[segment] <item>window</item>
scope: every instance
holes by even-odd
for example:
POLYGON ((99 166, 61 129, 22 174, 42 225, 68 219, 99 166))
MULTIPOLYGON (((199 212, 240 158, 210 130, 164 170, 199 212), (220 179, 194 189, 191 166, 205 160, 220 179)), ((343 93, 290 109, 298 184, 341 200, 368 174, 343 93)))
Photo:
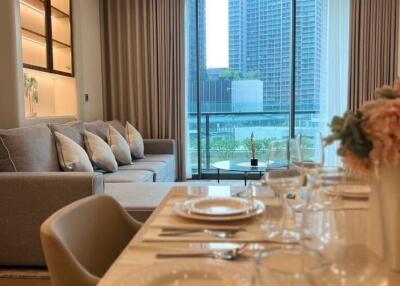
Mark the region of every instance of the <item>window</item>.
MULTIPOLYGON (((329 57, 327 45, 335 43, 332 38, 336 37, 336 41, 342 43, 343 65, 345 65, 347 52, 345 47, 348 36, 345 32, 349 22, 344 21, 340 31, 328 22, 348 15, 341 10, 348 10, 348 0, 187 0, 186 38, 187 44, 187 82, 190 150, 191 166, 194 174, 206 174, 215 172, 213 163, 224 160, 248 160, 250 155, 248 146, 250 134, 255 133, 259 160, 266 161, 268 143, 272 141, 290 137, 298 133, 310 137, 321 131, 328 131, 320 125, 327 124, 325 99, 329 96, 334 96, 332 91, 328 93, 329 57), (321 104, 326 118, 321 119, 321 104), (295 106, 291 106, 294 98, 295 106)), ((342 92, 340 97, 346 101, 346 94, 342 92)), ((338 112, 346 108, 341 107, 334 111, 338 112)))

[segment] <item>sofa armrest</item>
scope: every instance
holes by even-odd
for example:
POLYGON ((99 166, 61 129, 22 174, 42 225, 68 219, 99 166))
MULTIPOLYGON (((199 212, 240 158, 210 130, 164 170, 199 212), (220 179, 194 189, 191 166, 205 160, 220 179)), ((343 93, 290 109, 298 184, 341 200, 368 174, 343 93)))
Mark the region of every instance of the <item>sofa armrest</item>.
POLYGON ((20 172, 10 173, 2 172, 0 178, 0 265, 11 265, 44 266, 45 262, 42 252, 40 240, 40 226, 44 220, 56 211, 72 202, 91 195, 104 192, 103 176, 98 173, 64 172, 20 172))
POLYGON ((176 143, 174 139, 144 139, 144 148, 145 154, 176 154, 176 143))

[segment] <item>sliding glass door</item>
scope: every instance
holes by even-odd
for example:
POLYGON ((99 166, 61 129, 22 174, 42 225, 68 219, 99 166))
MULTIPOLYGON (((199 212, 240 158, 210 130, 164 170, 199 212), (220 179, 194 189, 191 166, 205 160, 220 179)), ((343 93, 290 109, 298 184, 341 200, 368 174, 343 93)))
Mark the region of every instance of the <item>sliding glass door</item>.
MULTIPOLYGON (((321 126, 321 106, 326 109, 328 90, 328 64, 330 59, 328 46, 333 23, 331 9, 332 3, 345 3, 349 0, 187 0, 186 11, 186 73, 189 128, 189 141, 190 165, 194 175, 206 176, 215 172, 214 162, 229 160, 249 161, 250 157, 249 140, 252 132, 256 136, 257 158, 261 161, 267 161, 267 149, 271 141, 286 139, 300 133, 306 137, 311 138, 320 131, 326 131, 321 126)), ((337 31, 337 37, 346 38, 343 27, 337 31)), ((347 8, 336 4, 338 10, 347 8)))

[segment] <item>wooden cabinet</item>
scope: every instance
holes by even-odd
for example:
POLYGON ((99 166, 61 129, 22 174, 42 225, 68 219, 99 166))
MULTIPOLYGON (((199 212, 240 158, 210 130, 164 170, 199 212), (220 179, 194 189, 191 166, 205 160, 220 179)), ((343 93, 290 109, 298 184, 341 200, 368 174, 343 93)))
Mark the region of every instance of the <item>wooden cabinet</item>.
POLYGON ((71 0, 20 0, 21 27, 23 59, 24 67, 31 69, 68 76, 74 76, 73 56, 71 4, 71 0))

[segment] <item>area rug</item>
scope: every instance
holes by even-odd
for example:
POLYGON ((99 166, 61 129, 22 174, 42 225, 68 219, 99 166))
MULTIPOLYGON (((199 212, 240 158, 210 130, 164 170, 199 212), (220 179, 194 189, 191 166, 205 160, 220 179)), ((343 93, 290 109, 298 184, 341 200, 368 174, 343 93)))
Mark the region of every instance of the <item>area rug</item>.
POLYGON ((12 267, 0 267, 0 278, 8 278, 29 279, 49 279, 49 274, 46 268, 34 268, 16 267, 10 268, 12 267))

